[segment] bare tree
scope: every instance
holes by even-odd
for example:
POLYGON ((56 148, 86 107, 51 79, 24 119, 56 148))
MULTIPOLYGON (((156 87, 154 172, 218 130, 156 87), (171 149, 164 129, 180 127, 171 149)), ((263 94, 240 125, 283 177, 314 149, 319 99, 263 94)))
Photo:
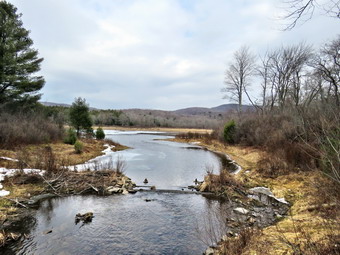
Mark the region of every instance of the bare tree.
MULTIPOLYGON (((269 77, 270 71, 270 57, 269 52, 266 52, 264 56, 260 58, 261 63, 260 64, 257 68, 257 74, 262 80, 261 84, 262 90, 262 111, 263 111, 267 108, 268 104, 273 105, 273 103, 270 103, 268 99, 268 95, 270 87, 270 75, 269 77)), ((271 102, 274 102, 273 97, 271 97, 271 102)))
POLYGON ((236 100, 238 103, 239 108, 239 112, 241 112, 242 108, 243 95, 245 92, 251 102, 251 100, 247 92, 247 88, 249 84, 251 76, 254 74, 255 68, 255 57, 249 50, 248 46, 244 46, 234 53, 233 60, 229 65, 225 73, 225 81, 226 87, 222 89, 222 92, 225 92, 226 94, 224 98, 230 98, 236 100))
POLYGON ((314 14, 315 10, 318 9, 329 16, 337 18, 340 18, 340 0, 317 1, 319 0, 282 0, 288 12, 283 18, 291 22, 286 26, 285 30, 290 30, 294 28, 300 19, 301 20, 306 21, 311 19, 314 14))
POLYGON ((302 43, 297 45, 288 47, 283 47, 273 52, 269 53, 269 59, 266 65, 267 71, 266 79, 270 79, 271 85, 271 106, 273 107, 274 103, 277 103, 282 109, 288 100, 289 99, 295 103, 295 105, 298 105, 300 101, 301 91, 301 79, 303 75, 303 72, 307 62, 311 56, 311 48, 302 43))
POLYGON ((340 108, 340 93, 339 89, 340 79, 340 34, 335 40, 327 44, 321 49, 320 54, 316 55, 312 64, 314 67, 316 72, 321 76, 324 81, 328 86, 327 93, 328 98, 334 98, 336 106, 340 108))

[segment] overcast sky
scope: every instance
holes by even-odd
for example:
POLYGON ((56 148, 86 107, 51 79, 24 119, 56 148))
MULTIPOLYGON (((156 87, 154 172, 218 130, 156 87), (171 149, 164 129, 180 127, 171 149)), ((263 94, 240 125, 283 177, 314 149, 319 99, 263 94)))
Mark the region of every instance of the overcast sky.
MULTIPOLYGON (((60 103, 72 103, 75 97, 84 97, 92 107, 107 109, 141 108, 171 110, 192 106, 211 107, 231 102, 223 98, 220 91, 223 86, 224 73, 228 63, 232 58, 233 53, 243 45, 248 45, 255 54, 262 54, 268 49, 274 49, 282 45, 289 45, 303 41, 318 47, 323 43, 334 38, 340 32, 339 20, 317 14, 312 20, 285 33, 281 30, 283 22, 277 18, 283 13, 282 5, 279 0, 28 0, 10 0, 23 15, 24 27, 30 30, 34 45, 44 59, 41 72, 47 82, 42 91, 42 100, 60 103)), ((251 92, 255 97, 259 92, 254 88, 251 92)))

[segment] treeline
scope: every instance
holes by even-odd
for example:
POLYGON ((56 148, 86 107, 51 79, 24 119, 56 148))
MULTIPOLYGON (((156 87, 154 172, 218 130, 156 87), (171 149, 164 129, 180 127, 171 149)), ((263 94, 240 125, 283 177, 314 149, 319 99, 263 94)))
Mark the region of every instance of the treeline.
POLYGON ((220 114, 215 114, 217 113, 196 116, 192 115, 182 115, 167 111, 134 109, 124 110, 120 111, 112 110, 108 110, 92 111, 91 115, 95 125, 110 125, 125 126, 148 127, 169 127, 192 128, 214 128, 220 125, 225 117, 220 114))
MULTIPOLYGON (((217 113, 212 112, 198 115, 190 115, 180 114, 168 111, 135 109, 121 110, 98 110, 90 109, 89 113, 93 124, 97 126, 112 126, 135 127, 162 127, 195 128, 213 129, 221 125, 225 120, 227 114, 217 113)), ((69 108, 61 106, 44 106, 47 116, 52 120, 59 123, 69 124, 69 108)))
POLYGON ((228 123, 223 130, 222 126, 217 133, 222 140, 227 139, 229 143, 257 146, 267 149, 271 156, 264 164, 263 171, 270 175, 276 175, 283 171, 318 169, 322 169, 327 176, 340 184, 340 95, 339 87, 340 81, 340 35, 335 39, 325 44, 318 50, 314 50, 309 46, 302 44, 291 46, 286 46, 267 52, 256 64, 256 59, 246 47, 235 53, 233 61, 229 66, 226 72, 226 86, 225 91, 234 96, 241 106, 242 96, 246 96, 254 105, 257 111, 253 113, 242 113, 229 117, 235 122, 234 128, 230 128, 232 122, 228 123), (251 86, 251 80, 255 77, 261 80, 262 92, 260 101, 256 102, 250 96, 248 92, 251 86))

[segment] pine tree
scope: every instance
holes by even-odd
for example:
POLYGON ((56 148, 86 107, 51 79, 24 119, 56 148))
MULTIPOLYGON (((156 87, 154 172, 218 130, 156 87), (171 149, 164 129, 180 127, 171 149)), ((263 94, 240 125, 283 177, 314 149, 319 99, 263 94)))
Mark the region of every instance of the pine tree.
POLYGON ((35 103, 40 99, 40 94, 37 93, 43 86, 45 82, 43 76, 34 76, 33 74, 40 70, 40 65, 44 58, 38 58, 38 51, 32 47, 33 43, 32 39, 29 36, 29 31, 24 28, 21 19, 22 15, 17 13, 17 8, 11 4, 5 1, 0 1, 0 106, 16 103, 21 105, 35 103))
POLYGON ((70 108, 70 121, 72 126, 76 129, 77 135, 78 136, 79 136, 81 131, 84 130, 88 133, 92 131, 92 121, 89 112, 89 107, 86 103, 86 100, 79 97, 75 99, 75 100, 70 108))

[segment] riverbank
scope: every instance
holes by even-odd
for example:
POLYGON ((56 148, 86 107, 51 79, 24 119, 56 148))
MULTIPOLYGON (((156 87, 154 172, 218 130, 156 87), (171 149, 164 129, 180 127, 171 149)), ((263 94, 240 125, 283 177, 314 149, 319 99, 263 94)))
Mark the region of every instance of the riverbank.
MULTIPOLYGON (((324 195, 319 193, 324 191, 324 194, 330 194, 328 189, 334 187, 329 179, 324 176, 320 171, 309 171, 305 172, 299 171, 289 172, 272 176, 268 176, 264 168, 264 161, 268 160, 269 155, 265 152, 257 148, 234 146, 227 146, 215 140, 199 139, 182 139, 176 138, 171 141, 197 144, 209 150, 226 154, 241 166, 241 171, 234 176, 236 182, 249 189, 257 186, 266 187, 270 189, 276 197, 282 197, 289 202, 290 206, 289 216, 282 218, 274 225, 265 228, 261 230, 247 229, 241 232, 239 236, 235 237, 224 238, 217 248, 208 250, 208 254, 283 254, 295 254, 300 251, 305 251, 305 254, 328 254, 329 249, 339 249, 340 225, 340 218, 339 210, 336 198, 337 194, 333 197, 324 195)), ((204 181, 209 182, 209 176, 204 181)))
POLYGON ((11 232, 11 227, 26 218, 31 217, 34 212, 31 208, 37 206, 41 200, 53 196, 65 196, 73 194, 86 194, 109 195, 115 193, 128 193, 133 189, 134 183, 127 177, 123 173, 123 169, 110 169, 110 171, 84 171, 80 172, 68 171, 68 166, 84 163, 93 158, 103 155, 107 152, 108 148, 112 151, 119 151, 128 148, 128 147, 106 140, 82 139, 83 147, 83 152, 79 154, 75 152, 74 146, 62 143, 58 143, 26 146, 13 150, 0 150, 0 168, 3 173, 4 177, 7 169, 46 169, 43 176, 39 170, 32 174, 26 174, 22 171, 6 176, 1 183, 1 189, 5 192, 10 194, 0 197, 0 247, 8 242, 15 241, 23 236, 19 233, 15 233, 11 232))

